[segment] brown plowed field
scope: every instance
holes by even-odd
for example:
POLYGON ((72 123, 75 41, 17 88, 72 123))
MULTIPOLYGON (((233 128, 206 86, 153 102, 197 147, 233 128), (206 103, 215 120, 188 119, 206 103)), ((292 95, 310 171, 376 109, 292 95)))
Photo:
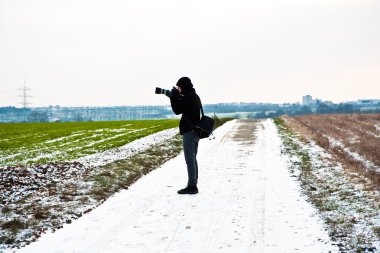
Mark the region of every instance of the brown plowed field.
POLYGON ((290 126, 297 131, 310 137, 319 145, 332 153, 345 167, 363 175, 372 181, 375 188, 380 188, 380 114, 365 115, 361 114, 353 114, 351 115, 310 115, 294 117, 283 117, 290 126))

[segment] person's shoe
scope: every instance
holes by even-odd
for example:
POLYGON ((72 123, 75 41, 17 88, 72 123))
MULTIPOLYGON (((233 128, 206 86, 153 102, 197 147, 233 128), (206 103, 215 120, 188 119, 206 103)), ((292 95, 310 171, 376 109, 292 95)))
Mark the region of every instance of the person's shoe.
POLYGON ((196 194, 198 193, 198 189, 197 186, 187 186, 187 187, 178 191, 178 194, 196 194))

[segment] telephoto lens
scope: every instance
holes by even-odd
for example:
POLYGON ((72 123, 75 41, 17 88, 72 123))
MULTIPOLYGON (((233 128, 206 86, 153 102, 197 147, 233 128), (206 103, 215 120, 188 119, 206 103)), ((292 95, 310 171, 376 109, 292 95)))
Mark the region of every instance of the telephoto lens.
POLYGON ((156 94, 164 94, 169 97, 171 97, 172 93, 171 95, 171 91, 167 90, 157 87, 156 86, 155 93, 156 94))

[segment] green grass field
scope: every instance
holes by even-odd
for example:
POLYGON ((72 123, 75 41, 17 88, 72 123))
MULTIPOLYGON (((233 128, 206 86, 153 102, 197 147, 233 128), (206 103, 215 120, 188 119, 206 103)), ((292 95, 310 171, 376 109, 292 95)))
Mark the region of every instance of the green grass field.
POLYGON ((178 126, 178 120, 142 120, 138 121, 119 121, 97 122, 74 122, 52 123, 30 123, 0 124, 0 165, 11 165, 23 163, 42 163, 52 161, 61 161, 70 160, 124 145, 132 141, 157 132, 163 130, 178 126))

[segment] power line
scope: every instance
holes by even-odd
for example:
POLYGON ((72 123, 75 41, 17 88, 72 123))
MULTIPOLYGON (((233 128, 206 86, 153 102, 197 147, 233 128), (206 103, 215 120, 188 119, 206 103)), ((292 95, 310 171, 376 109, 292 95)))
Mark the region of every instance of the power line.
POLYGON ((18 104, 22 104, 23 109, 24 108, 28 108, 28 105, 31 105, 30 101, 29 103, 29 98, 33 97, 27 93, 32 90, 33 89, 31 89, 27 87, 26 88, 25 82, 25 78, 24 81, 24 86, 22 86, 24 87, 17 89, 22 91, 22 95, 17 96, 22 98, 22 102, 18 104))

